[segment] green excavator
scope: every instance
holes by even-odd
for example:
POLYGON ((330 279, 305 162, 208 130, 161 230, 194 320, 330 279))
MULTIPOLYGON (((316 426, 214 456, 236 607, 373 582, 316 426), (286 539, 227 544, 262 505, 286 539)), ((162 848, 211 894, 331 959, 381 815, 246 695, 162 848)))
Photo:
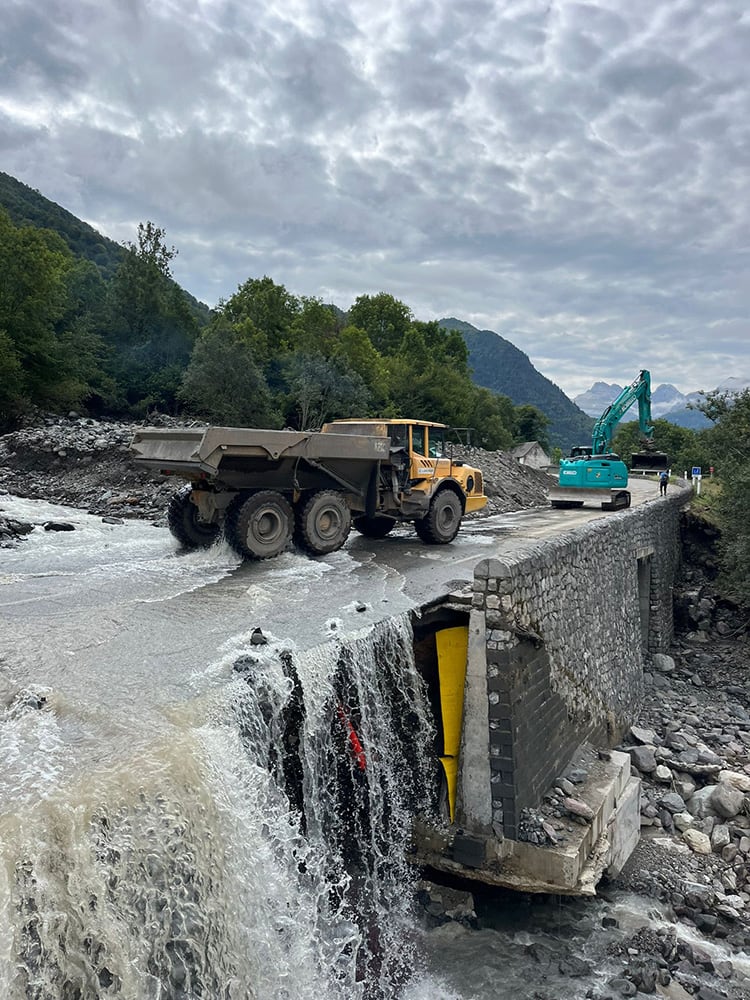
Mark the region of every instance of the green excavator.
POLYGON ((591 445, 574 447, 569 458, 560 460, 558 485, 550 490, 550 502, 553 507, 564 508, 581 507, 587 500, 601 503, 602 510, 624 509, 630 506, 631 495, 627 488, 629 475, 627 465, 618 455, 611 452, 611 441, 618 424, 633 405, 638 402, 639 428, 643 449, 631 457, 630 473, 658 473, 668 469, 668 456, 655 450, 652 441, 654 428, 651 423, 651 388, 649 371, 641 370, 638 377, 616 397, 597 420, 593 428, 591 445))

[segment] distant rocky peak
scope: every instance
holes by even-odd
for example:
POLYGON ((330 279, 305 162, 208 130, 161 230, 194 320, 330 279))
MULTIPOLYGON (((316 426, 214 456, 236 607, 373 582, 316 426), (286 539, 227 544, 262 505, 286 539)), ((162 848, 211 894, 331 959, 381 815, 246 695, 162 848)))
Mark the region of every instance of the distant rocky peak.
POLYGON ((615 383, 609 383, 602 381, 597 381, 585 392, 577 396, 573 400, 580 409, 590 416, 599 417, 606 407, 622 392, 623 387, 615 383))

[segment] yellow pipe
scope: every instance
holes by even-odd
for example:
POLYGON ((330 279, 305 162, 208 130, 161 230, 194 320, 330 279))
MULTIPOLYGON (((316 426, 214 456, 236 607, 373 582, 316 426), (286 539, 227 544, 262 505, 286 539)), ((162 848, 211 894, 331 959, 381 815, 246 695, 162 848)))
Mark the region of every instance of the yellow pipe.
POLYGON ((461 626, 441 630, 436 633, 436 639, 440 692, 441 712, 444 738, 443 753, 440 759, 446 776, 450 822, 454 822, 457 786, 458 762, 461 739, 465 683, 468 649, 468 627, 461 626))

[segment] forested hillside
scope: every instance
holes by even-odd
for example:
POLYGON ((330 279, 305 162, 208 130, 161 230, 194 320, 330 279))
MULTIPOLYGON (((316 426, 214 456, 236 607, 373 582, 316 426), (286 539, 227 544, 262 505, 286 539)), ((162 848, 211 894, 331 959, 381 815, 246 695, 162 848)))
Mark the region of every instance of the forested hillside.
POLYGON ((516 406, 533 405, 543 412, 549 420, 549 441, 554 446, 559 446, 566 455, 573 444, 589 444, 594 421, 581 410, 553 383, 535 369, 527 355, 511 343, 492 331, 478 329, 468 323, 451 317, 438 321, 443 328, 459 330, 469 350, 469 363, 476 383, 498 393, 507 395, 516 406))
POLYGON ((53 230, 62 238, 74 256, 88 260, 95 264, 104 278, 112 278, 124 256, 125 251, 123 247, 104 236, 60 206, 44 197, 38 192, 5 173, 0 172, 0 206, 4 207, 11 221, 18 227, 29 226, 53 230))
POLYGON ((359 296, 346 314, 314 297, 298 297, 268 277, 250 277, 213 312, 195 302, 171 278, 171 263, 178 250, 168 245, 164 231, 150 221, 139 226, 135 241, 119 246, 31 188, 2 173, 0 183, 0 427, 11 427, 32 407, 56 411, 73 409, 99 416, 143 416, 153 411, 190 414, 214 422, 254 426, 311 428, 341 416, 411 415, 465 429, 475 445, 496 449, 534 438, 549 447, 548 420, 530 397, 517 406, 509 397, 473 383, 468 349, 461 334, 415 318, 409 306, 386 293, 359 296))

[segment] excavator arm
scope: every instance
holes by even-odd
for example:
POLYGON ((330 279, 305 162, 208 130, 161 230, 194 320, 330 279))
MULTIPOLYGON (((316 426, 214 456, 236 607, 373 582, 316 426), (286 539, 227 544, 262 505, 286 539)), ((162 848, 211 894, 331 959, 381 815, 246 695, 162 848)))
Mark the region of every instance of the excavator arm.
POLYGON ((638 377, 629 386, 625 388, 605 410, 595 423, 592 434, 592 455, 605 454, 609 452, 613 435, 618 424, 633 404, 637 401, 639 413, 639 428, 641 437, 646 445, 650 444, 654 430, 651 424, 651 396, 650 373, 646 370, 641 370, 638 377))

